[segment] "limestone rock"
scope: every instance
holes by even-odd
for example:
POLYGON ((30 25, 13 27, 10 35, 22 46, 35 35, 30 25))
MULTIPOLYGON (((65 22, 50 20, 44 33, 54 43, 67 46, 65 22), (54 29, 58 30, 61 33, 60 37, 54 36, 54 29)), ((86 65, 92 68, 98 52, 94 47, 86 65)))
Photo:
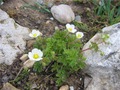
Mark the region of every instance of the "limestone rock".
POLYGON ((60 4, 62 5, 54 6, 51 8, 51 12, 54 18, 60 22, 60 23, 64 24, 69 23, 75 19, 75 17, 74 13, 71 8, 70 6, 64 4, 60 4))
POLYGON ((9 83, 6 83, 2 86, 4 87, 0 90, 21 90, 19 89, 18 89, 9 83))
POLYGON ((9 15, 5 12, 0 9, 0 22, 4 20, 9 18, 9 15))
POLYGON ((89 75, 93 78, 91 83, 90 84, 87 88, 86 90, 119 90, 120 88, 120 37, 119 39, 120 33, 120 23, 107 27, 103 28, 101 33, 97 33, 89 42, 84 45, 83 50, 84 50, 90 47, 88 46, 91 45, 91 42, 95 42, 99 44, 98 45, 99 49, 105 54, 102 56, 101 57, 100 52, 96 52, 93 50, 88 50, 83 52, 83 53, 87 60, 86 61, 87 66, 86 71, 89 75), (105 34, 109 34, 109 39, 105 42, 109 42, 107 43, 101 43, 102 41, 102 35, 104 35, 105 34))
POLYGON ((15 59, 17 55, 17 54, 21 54, 26 48, 25 49, 26 45, 26 41, 24 41, 29 39, 29 29, 25 27, 23 27, 19 25, 16 23, 15 22, 13 19, 8 16, 8 14, 0 9, 0 63, 4 63, 10 65, 12 64, 13 60, 15 60, 15 59))
POLYGON ((102 57, 99 52, 95 52, 94 50, 88 50, 84 52, 84 56, 87 58, 86 63, 93 66, 101 66, 106 67, 119 69, 120 71, 120 36, 119 38, 120 34, 120 27, 119 29, 120 23, 117 24, 115 24, 115 25, 103 28, 102 33, 97 33, 89 42, 84 45, 83 49, 86 49, 90 47, 88 46, 92 43, 90 42, 94 42, 98 43, 99 50, 100 49, 104 54, 102 57), (105 35, 103 34, 108 34, 110 36, 108 40, 105 42, 109 42, 107 43, 101 43, 102 41, 102 35, 105 35))

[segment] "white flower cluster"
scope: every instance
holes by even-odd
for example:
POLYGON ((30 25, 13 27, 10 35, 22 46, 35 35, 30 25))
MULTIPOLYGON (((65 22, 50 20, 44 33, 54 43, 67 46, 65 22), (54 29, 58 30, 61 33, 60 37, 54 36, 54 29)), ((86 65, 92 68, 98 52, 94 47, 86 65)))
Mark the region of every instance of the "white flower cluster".
POLYGON ((74 28, 76 27, 72 24, 66 24, 66 28, 69 32, 74 33, 75 33, 76 32, 76 34, 76 38, 80 39, 84 36, 83 32, 77 32, 75 31, 78 31, 74 28))
MULTIPOLYGON (((28 56, 31 61, 38 61, 44 59, 42 58, 43 56, 43 52, 40 50, 36 48, 35 48, 30 52, 29 51, 28 56)), ((31 33, 28 35, 33 38, 37 38, 38 36, 42 36, 42 33, 38 30, 33 29, 31 33)))
MULTIPOLYGON (((30 52, 29 51, 28 56, 31 61, 38 61, 44 59, 42 58, 43 56, 43 52, 40 50, 36 48, 35 48, 30 52)), ((81 32, 77 32, 75 31, 78 31, 74 28, 76 27, 72 24, 66 24, 66 28, 69 32, 74 33, 75 33, 76 32, 76 33, 76 38, 80 39, 85 35, 81 32)), ((42 33, 38 30, 33 29, 31 33, 28 35, 33 38, 37 38, 38 36, 42 36, 42 33)))

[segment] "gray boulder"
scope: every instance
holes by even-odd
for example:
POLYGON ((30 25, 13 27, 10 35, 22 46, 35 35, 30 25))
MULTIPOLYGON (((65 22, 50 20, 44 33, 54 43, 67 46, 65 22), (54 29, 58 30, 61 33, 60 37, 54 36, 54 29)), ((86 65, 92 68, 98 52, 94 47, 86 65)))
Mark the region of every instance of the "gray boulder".
POLYGON ((71 8, 70 6, 64 4, 60 4, 62 5, 54 6, 51 8, 51 12, 54 18, 60 22, 60 23, 65 24, 69 23, 75 19, 75 17, 74 13, 71 8))
POLYGON ((100 50, 104 53, 103 57, 101 54, 100 56, 100 52, 96 52, 93 50, 87 50, 83 52, 83 53, 87 60, 86 61, 87 67, 86 72, 90 74, 92 77, 93 78, 91 83, 90 84, 87 88, 86 90, 119 90, 120 88, 120 23, 107 27, 103 28, 101 33, 97 33, 89 42, 84 45, 83 50, 87 49, 91 45, 91 41, 92 42, 98 43, 99 50, 100 50), (102 35, 105 35, 103 34, 108 34, 110 36, 109 39, 105 42, 109 42, 107 43, 102 43, 102 35))
POLYGON ((10 18, 8 14, 0 9, 0 64, 3 63, 8 64, 6 65, 11 65, 16 58, 17 54, 19 54, 23 53, 23 52, 26 48, 26 42, 27 41, 24 41, 29 39, 29 29, 25 27, 23 27, 19 25, 16 23, 15 22, 12 18, 10 18))

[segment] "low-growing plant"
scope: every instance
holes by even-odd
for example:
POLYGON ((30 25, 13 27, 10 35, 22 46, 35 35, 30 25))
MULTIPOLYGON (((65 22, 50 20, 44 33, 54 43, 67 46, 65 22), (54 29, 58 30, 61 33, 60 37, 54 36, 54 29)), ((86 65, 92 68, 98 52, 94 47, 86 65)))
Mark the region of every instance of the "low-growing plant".
POLYGON ((51 13, 49 9, 44 5, 41 4, 37 2, 36 1, 35 5, 31 5, 27 4, 22 7, 23 8, 30 8, 34 10, 36 10, 43 13, 51 13))
MULTIPOLYGON (((85 66, 85 57, 83 57, 81 50, 83 45, 80 39, 81 38, 83 37, 83 33, 81 32, 77 32, 75 35, 76 30, 74 25, 67 24, 66 26, 68 30, 56 30, 52 36, 48 37, 37 37, 36 39, 36 43, 34 44, 34 48, 36 48, 42 51, 43 53, 42 60, 38 61, 35 62, 33 69, 38 73, 43 72, 41 71, 49 70, 49 73, 54 73, 55 75, 55 80, 58 86, 65 82, 68 77, 73 73, 77 72, 79 70, 84 68, 85 66)), ((39 58, 39 53, 33 54, 32 53, 38 51, 34 49, 34 52, 33 50, 31 54, 30 52, 28 56, 32 59, 33 57, 35 61, 37 58, 39 58)), ((32 35, 35 36, 35 33, 32 35)))
POLYGON ((98 16, 101 16, 99 18, 101 19, 99 20, 106 21, 110 24, 112 24, 116 23, 120 21, 120 2, 118 1, 117 3, 113 4, 114 0, 100 0, 98 4, 96 1, 97 0, 93 0, 93 1, 96 6, 96 10, 95 11, 98 16))

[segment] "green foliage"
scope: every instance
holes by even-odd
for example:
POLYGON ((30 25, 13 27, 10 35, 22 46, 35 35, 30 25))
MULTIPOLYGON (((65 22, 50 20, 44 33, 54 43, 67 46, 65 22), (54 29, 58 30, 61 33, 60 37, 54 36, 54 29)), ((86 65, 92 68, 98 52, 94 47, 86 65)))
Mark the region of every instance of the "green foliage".
POLYGON ((97 52, 99 49, 98 44, 94 42, 91 42, 90 48, 97 52))
POLYGON ((72 0, 75 2, 83 2, 83 0, 72 0))
POLYGON ((79 23, 76 21, 73 22, 75 26, 77 26, 80 30, 85 31, 89 31, 88 25, 84 23, 83 22, 79 23))
POLYGON ((23 69, 23 70, 20 74, 14 81, 15 83, 23 79, 27 76, 29 75, 29 70, 27 69, 23 69))
POLYGON ((42 69, 42 65, 40 61, 38 61, 34 63, 34 65, 33 69, 38 73, 40 73, 41 72, 43 68, 42 69))
POLYGON ((97 4, 96 0, 93 0, 93 1, 96 6, 96 13, 99 17, 100 15, 100 20, 104 21, 102 22, 106 22, 106 20, 109 24, 113 24, 116 23, 120 21, 120 2, 118 1, 119 2, 114 4, 113 2, 115 1, 111 0, 101 0, 101 2, 97 4), (98 5, 99 4, 101 5, 98 5))
MULTIPOLYGON (((91 42, 91 46, 90 44, 89 48, 92 49, 97 52, 101 52, 100 53, 103 57, 104 54, 101 50, 100 51, 97 43, 93 42, 91 42)), ((102 42, 98 44, 105 43, 109 43, 108 44, 110 43, 106 42, 109 38, 109 34, 105 34, 101 35, 102 42)))
POLYGON ((107 42, 105 41, 109 39, 109 35, 107 34, 103 34, 102 37, 103 42, 107 42))
POLYGON ((49 9, 44 5, 42 5, 39 3, 35 3, 35 6, 27 4, 22 7, 25 8, 30 8, 34 10, 36 10, 43 13, 51 13, 49 9))
MULTIPOLYGON (((67 77, 69 77, 69 75, 79 70, 84 68, 85 66, 85 59, 82 54, 81 52, 82 44, 80 40, 75 38, 77 37, 73 34, 71 34, 66 30, 62 31, 58 30, 56 30, 54 34, 53 35, 53 36, 47 38, 45 37, 41 38, 37 38, 36 42, 34 46, 34 47, 42 50, 44 54, 44 56, 43 60, 39 61, 41 62, 41 64, 37 64, 40 62, 36 62, 34 65, 35 68, 34 69, 39 72, 38 70, 40 65, 41 66, 42 66, 43 70, 44 70, 46 66, 48 68, 49 66, 49 70, 54 73, 55 73, 55 77, 57 85, 61 85, 62 83, 66 81, 67 77), (52 65, 51 63, 52 61, 52 65)), ((41 69, 41 67, 39 68, 41 69)))

